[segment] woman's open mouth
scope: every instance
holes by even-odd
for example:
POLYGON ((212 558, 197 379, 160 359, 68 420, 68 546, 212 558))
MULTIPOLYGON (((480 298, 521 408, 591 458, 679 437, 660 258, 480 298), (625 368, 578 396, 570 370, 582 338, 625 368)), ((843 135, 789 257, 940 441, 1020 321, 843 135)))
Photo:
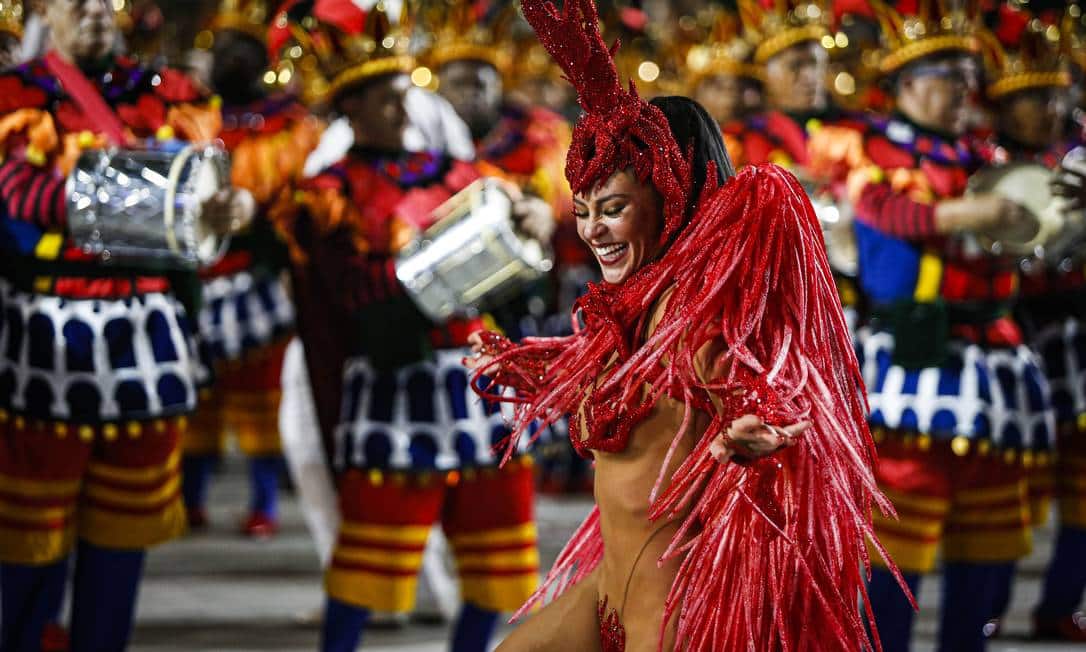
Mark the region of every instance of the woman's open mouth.
POLYGON ((610 266, 618 262, 625 256, 629 249, 628 243, 614 243, 603 245, 593 246, 593 250, 599 261, 602 265, 610 266))

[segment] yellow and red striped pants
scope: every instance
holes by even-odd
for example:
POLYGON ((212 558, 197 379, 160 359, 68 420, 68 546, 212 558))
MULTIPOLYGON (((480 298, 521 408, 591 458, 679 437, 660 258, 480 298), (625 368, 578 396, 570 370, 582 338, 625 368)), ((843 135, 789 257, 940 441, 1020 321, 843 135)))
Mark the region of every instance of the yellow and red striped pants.
POLYGON ((190 455, 216 455, 222 452, 227 436, 235 436, 240 451, 249 456, 263 456, 278 455, 281 450, 278 426, 278 412, 281 393, 280 374, 288 340, 283 340, 248 352, 243 360, 221 362, 216 369, 216 380, 213 387, 201 389, 198 408, 192 424, 183 441, 183 452, 190 455))
MULTIPOLYGON (((876 437, 879 457, 875 475, 879 485, 896 509, 899 519, 885 516, 876 510, 874 517, 875 531, 892 558, 904 572, 925 573, 932 570, 941 547, 944 560, 960 562, 995 563, 1016 560, 1030 553, 1032 546, 1027 470, 1020 459, 997 451, 968 446, 970 442, 939 440, 892 431, 878 431, 876 437)), ((878 555, 873 553, 873 561, 880 563, 878 555)))
POLYGON ((181 502, 178 440, 186 425, 185 417, 94 426, 34 420, 0 411, 0 561, 23 564, 48 564, 67 556, 76 537, 105 548, 143 549, 179 536, 185 529, 185 513, 181 502))
POLYGON ((520 607, 539 585, 539 561, 534 513, 531 457, 511 460, 504 468, 469 469, 443 473, 348 470, 340 479, 339 492, 343 520, 326 580, 327 594, 340 601, 378 611, 407 612, 413 609, 422 557, 431 525, 440 520, 453 550, 464 600, 489 611, 511 611, 520 607))

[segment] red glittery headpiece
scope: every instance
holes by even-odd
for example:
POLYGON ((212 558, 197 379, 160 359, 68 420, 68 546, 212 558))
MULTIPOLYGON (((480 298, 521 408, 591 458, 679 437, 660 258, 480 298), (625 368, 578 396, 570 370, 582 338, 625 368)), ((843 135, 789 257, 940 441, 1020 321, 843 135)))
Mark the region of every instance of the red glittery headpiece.
POLYGON ((567 158, 566 175, 575 194, 585 192, 605 181, 618 170, 631 169, 641 183, 649 179, 662 196, 665 215, 661 241, 666 242, 683 224, 692 185, 692 176, 689 162, 674 138, 664 113, 639 97, 632 80, 628 90, 623 89, 613 59, 615 48, 608 48, 599 30, 597 9, 593 0, 566 0, 561 12, 548 0, 523 0, 523 13, 536 32, 541 43, 563 70, 566 78, 574 86, 584 113, 575 126, 567 158))

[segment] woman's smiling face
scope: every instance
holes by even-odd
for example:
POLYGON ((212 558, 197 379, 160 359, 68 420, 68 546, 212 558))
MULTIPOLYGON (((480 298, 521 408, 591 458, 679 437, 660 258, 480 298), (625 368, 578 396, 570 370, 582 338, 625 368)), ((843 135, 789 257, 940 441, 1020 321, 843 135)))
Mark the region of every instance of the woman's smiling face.
POLYGON ((618 284, 624 281, 640 268, 654 259, 660 251, 660 238, 663 222, 660 196, 652 186, 640 183, 629 171, 620 171, 593 189, 574 198, 574 208, 579 236, 592 250, 600 265, 603 279, 609 283, 618 284))

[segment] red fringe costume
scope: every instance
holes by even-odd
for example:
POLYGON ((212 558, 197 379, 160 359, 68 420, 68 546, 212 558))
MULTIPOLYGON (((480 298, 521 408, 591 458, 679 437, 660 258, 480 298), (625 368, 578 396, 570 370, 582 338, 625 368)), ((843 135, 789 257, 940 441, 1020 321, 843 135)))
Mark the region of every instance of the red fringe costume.
MULTIPOLYGON (((570 430, 589 434, 573 443, 581 450, 622 451, 633 428, 665 394, 685 404, 687 420, 696 409, 712 418, 691 454, 663 487, 664 460, 650 510, 652 520, 687 514, 665 557, 683 560, 663 609, 665 625, 677 613, 676 639, 685 650, 852 650, 879 645, 869 638, 857 604, 869 565, 864 537, 874 540, 870 508, 893 509, 878 491, 873 474, 874 449, 866 424, 862 381, 823 248, 819 224, 801 187, 791 175, 774 166, 750 167, 720 187, 712 170, 694 209, 687 211, 692 172, 661 111, 621 87, 610 53, 598 31, 595 6, 588 0, 568 0, 561 14, 549 1, 525 0, 524 14, 577 90, 585 112, 574 131, 566 172, 575 193, 593 188, 617 170, 628 169, 661 192, 666 252, 619 285, 597 284, 576 304, 575 334, 567 338, 528 339, 516 345, 491 334, 487 348, 498 355, 484 372, 519 390, 514 432, 521 433, 535 420, 548 424, 567 414, 575 415, 570 430), (809 419, 814 424, 800 445, 748 465, 716 463, 708 447, 739 416, 751 413, 780 424, 809 419), (729 345, 717 366, 728 372, 704 382, 695 370, 695 354, 709 342, 722 340, 729 345), (645 342, 637 341, 658 298, 672 291, 658 328, 645 342)), ((520 614, 583 579, 598 566, 605 550, 596 509, 574 535, 540 589, 520 614)), ((621 626, 601 614, 607 649, 623 649, 621 626)), ((672 452, 685 433, 685 424, 675 436, 672 452)))

